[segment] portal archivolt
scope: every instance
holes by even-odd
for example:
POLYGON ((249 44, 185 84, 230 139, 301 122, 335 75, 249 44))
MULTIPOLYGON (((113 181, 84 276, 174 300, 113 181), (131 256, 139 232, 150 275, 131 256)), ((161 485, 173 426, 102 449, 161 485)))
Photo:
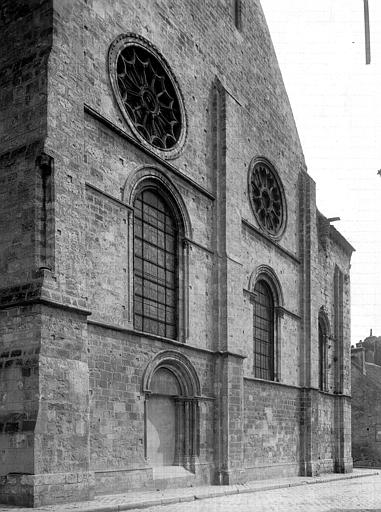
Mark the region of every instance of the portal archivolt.
POLYGON ((154 467, 163 466, 182 466, 191 471, 195 471, 195 463, 199 453, 199 398, 200 390, 199 381, 194 367, 186 357, 174 351, 167 351, 158 354, 146 369, 143 380, 143 391, 145 395, 146 441, 145 445, 147 461, 154 467))

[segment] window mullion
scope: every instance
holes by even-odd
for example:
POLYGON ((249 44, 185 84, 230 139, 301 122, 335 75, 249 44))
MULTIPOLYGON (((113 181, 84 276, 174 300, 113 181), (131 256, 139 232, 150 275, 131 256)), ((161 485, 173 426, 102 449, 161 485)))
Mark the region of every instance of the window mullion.
POLYGON ((135 300, 141 297, 142 305, 142 327, 143 331, 174 338, 177 334, 176 324, 177 317, 178 281, 177 277, 178 261, 177 246, 178 234, 176 228, 176 223, 164 199, 154 189, 146 189, 136 198, 135 203, 141 205, 141 236, 135 232, 135 269, 134 294, 135 300), (138 294, 137 287, 137 278, 142 280, 142 291, 138 294), (141 258, 142 271, 138 270, 136 264, 137 258, 141 258), (138 240, 141 244, 140 254, 136 247, 138 240))

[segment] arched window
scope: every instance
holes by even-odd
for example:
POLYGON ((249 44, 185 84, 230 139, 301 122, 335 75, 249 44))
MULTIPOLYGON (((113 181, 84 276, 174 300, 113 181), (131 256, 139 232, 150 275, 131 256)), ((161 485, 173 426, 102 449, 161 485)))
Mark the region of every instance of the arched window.
POLYGON ((176 218, 172 209, 168 202, 155 187, 144 188, 135 196, 134 205, 134 326, 136 330, 174 339, 178 337, 178 257, 179 231, 176 218))
POLYGON ((263 280, 258 280, 254 289, 255 300, 254 301, 253 328, 254 344, 254 376, 258 378, 269 380, 274 380, 274 313, 274 300, 272 292, 267 283, 263 280))
POLYGON ((322 391, 327 391, 327 329, 326 324, 322 316, 319 314, 318 327, 318 332, 319 354, 319 389, 322 391))

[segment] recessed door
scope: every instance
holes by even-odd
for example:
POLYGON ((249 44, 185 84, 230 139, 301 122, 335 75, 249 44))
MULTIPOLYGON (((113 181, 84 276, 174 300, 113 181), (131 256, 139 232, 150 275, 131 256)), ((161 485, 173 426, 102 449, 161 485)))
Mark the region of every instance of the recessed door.
POLYGON ((164 396, 151 396, 148 401, 147 406, 147 454, 152 466, 164 466, 173 465, 174 461, 175 451, 176 426, 175 425, 175 403, 173 398, 164 396))

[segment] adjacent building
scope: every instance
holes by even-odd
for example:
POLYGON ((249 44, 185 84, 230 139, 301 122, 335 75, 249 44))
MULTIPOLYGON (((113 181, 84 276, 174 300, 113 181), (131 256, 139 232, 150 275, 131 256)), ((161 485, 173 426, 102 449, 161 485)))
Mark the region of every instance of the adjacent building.
POLYGON ((371 331, 370 335, 351 349, 352 367, 351 373, 352 387, 352 443, 353 463, 358 467, 380 467, 381 463, 381 403, 380 399, 381 387, 381 337, 373 336, 371 331))
POLYGON ((1 7, 0 122, 0 241, 0 502, 32 506, 90 498, 97 494, 205 483, 226 484, 267 477, 351 471, 350 390, 350 259, 353 248, 316 208, 315 184, 308 173, 293 116, 259 0, 169 1, 85 0, 3 0, 1 7))

